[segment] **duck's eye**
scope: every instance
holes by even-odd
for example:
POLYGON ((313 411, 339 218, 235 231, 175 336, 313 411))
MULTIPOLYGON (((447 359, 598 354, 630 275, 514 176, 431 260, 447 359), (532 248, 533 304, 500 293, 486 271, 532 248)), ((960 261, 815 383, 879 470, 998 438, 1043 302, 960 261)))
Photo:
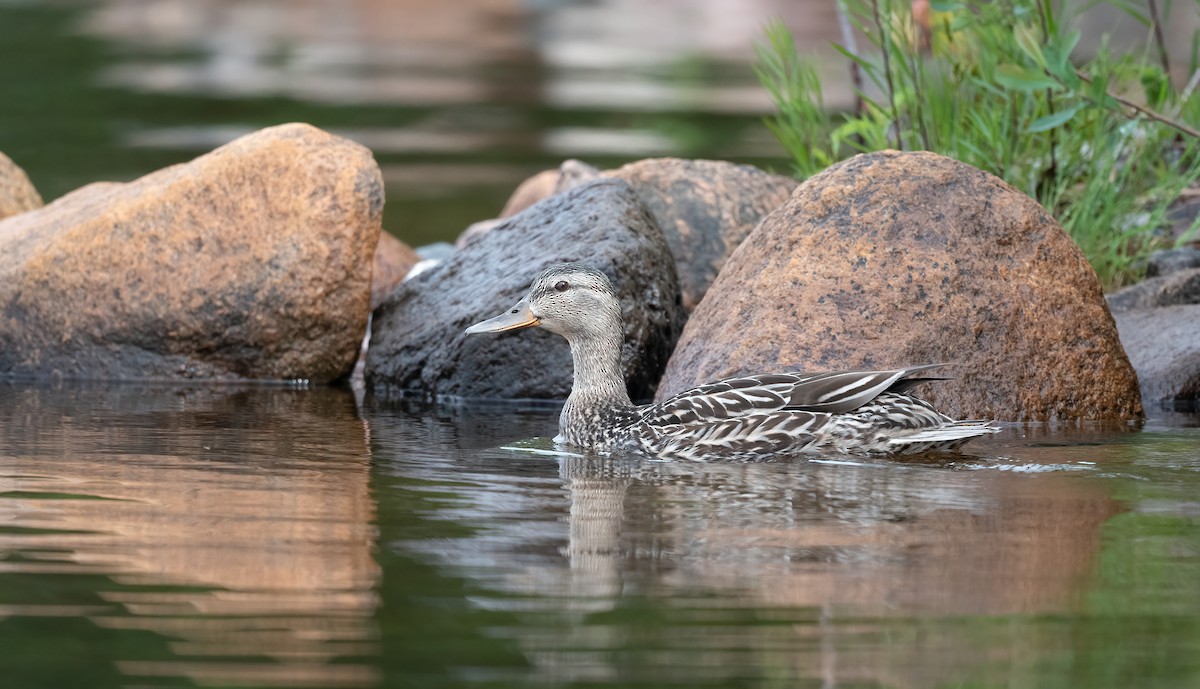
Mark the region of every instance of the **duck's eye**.
POLYGON ((564 292, 570 288, 569 282, 565 281, 559 281, 554 285, 554 289, 560 292, 564 292))

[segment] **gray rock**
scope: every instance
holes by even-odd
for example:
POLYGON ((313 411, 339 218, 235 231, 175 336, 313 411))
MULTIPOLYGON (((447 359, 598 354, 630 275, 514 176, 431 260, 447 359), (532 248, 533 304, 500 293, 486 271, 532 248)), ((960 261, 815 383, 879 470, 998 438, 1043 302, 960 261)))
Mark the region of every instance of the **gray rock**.
POLYGON ((1186 247, 1156 251, 1151 254, 1148 259, 1146 274, 1147 278, 1163 276, 1182 271, 1196 268, 1200 268, 1200 248, 1186 247))
POLYGON ((1138 376, 1142 397, 1147 407, 1161 406, 1164 401, 1200 401, 1200 304, 1183 304, 1157 308, 1130 310, 1114 314, 1121 341, 1138 376))
POLYGON ((372 339, 366 365, 367 388, 384 395, 403 393, 437 397, 527 399, 565 398, 571 388, 572 366, 568 346, 563 339, 539 328, 497 335, 463 335, 464 328, 513 306, 541 270, 552 264, 567 261, 583 261, 607 272, 621 298, 625 322, 625 344, 622 354, 630 394, 636 399, 651 397, 682 326, 683 316, 673 258, 662 234, 630 188, 619 180, 596 180, 538 203, 478 238, 439 265, 399 286, 375 313, 372 339))
POLYGON ((1136 310, 1175 305, 1200 303, 1200 268, 1169 273, 1163 276, 1151 278, 1117 291, 1106 296, 1109 307, 1113 312, 1136 310))
POLYGON ((497 218, 487 219, 473 223, 464 230, 456 240, 455 246, 460 248, 470 243, 500 224, 506 219, 551 196, 562 193, 599 177, 601 173, 595 167, 574 159, 568 159, 563 162, 558 169, 543 171, 521 183, 506 203, 497 218))
POLYGON ((415 248, 415 251, 421 260, 445 260, 452 256, 456 250, 453 244, 443 241, 420 246, 415 248))

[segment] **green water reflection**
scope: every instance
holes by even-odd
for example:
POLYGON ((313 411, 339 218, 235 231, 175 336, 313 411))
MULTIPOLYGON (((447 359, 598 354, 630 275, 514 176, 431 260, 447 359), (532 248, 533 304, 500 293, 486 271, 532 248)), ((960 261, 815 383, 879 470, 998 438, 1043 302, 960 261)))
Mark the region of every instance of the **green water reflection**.
POLYGON ((194 686, 435 687, 614 686, 833 687, 1191 687, 1200 682, 1200 438, 1194 416, 1139 432, 1011 430, 957 461, 916 464, 846 459, 766 465, 675 464, 600 458, 557 458, 499 449, 513 441, 553 431, 554 414, 500 410, 412 409, 370 401, 360 407, 349 391, 321 390, 140 387, 40 389, 7 386, 0 395, 0 671, 5 687, 194 686))

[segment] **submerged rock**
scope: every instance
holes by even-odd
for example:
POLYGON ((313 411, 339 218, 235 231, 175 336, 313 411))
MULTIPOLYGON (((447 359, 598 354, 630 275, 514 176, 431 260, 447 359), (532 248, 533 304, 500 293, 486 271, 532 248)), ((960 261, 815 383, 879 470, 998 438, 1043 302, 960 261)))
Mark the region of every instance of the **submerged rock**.
POLYGON ((354 362, 369 314, 371 261, 379 238, 383 193, 380 171, 368 149, 307 125, 291 124, 253 133, 186 164, 169 167, 127 184, 96 184, 76 191, 43 208, 0 223, 0 375, 88 379, 307 379, 326 382, 346 375, 354 362))
POLYGON ((1036 202, 995 177, 964 164, 933 154, 889 151, 854 157, 803 183, 784 206, 767 217, 732 256, 689 321, 659 388, 660 398, 707 380, 754 371, 883 368, 941 362, 961 364, 945 371, 953 380, 923 387, 920 392, 950 416, 1011 421, 1033 419, 1137 419, 1142 413, 1136 377, 1122 348, 1093 270, 1072 240, 1036 202))
POLYGON ((572 360, 566 341, 540 328, 496 335, 463 335, 465 327, 503 312, 522 297, 535 277, 547 266, 566 261, 584 261, 604 271, 612 279, 621 298, 625 323, 624 365, 627 384, 634 398, 650 398, 683 323, 673 259, 665 240, 628 185, 618 180, 596 180, 530 207, 464 247, 442 263, 401 284, 375 313, 366 369, 367 386, 381 393, 401 392, 467 398, 566 398, 572 383, 572 360))
POLYGON ((25 172, 4 154, 0 151, 0 220, 41 207, 43 202, 41 197, 25 172))
POLYGON ((1138 377, 1142 397, 1147 407, 1159 407, 1165 402, 1186 401, 1200 401, 1200 304, 1193 303, 1151 308, 1120 311, 1113 313, 1121 340, 1138 377))
POLYGON ((664 158, 642 160, 604 174, 627 181, 644 203, 665 235, 674 255, 685 309, 690 313, 700 301, 728 258, 765 216, 783 204, 798 184, 794 179, 770 174, 751 166, 718 161, 664 158))

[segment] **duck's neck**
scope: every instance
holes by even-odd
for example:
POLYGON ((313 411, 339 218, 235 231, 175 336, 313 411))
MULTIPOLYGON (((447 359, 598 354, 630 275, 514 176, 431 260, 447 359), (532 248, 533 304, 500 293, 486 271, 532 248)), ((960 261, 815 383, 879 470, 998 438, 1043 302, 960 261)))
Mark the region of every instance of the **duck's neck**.
POLYGON ((620 360, 622 343, 621 332, 618 328, 615 332, 596 337, 569 338, 573 360, 574 378, 572 390, 568 399, 568 407, 631 407, 632 403, 628 395, 620 360))

